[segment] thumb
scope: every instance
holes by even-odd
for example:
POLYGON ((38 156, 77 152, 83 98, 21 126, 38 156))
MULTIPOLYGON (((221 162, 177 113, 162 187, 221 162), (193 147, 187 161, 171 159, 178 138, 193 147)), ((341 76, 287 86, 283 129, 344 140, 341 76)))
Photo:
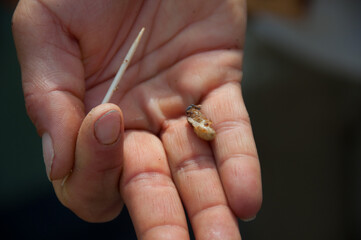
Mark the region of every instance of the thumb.
POLYGON ((109 103, 97 106, 86 116, 80 128, 76 144, 75 161, 72 172, 63 180, 53 181, 55 191, 60 201, 67 207, 84 220, 92 222, 98 222, 109 221, 118 215, 121 210, 123 205, 119 191, 119 182, 122 166, 124 129, 122 113, 118 106, 109 103))

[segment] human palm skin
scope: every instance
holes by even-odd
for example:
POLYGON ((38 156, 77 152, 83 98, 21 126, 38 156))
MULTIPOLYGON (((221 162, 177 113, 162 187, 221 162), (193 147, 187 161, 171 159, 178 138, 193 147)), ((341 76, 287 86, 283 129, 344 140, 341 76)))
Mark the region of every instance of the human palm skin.
POLYGON ((21 0, 13 18, 13 30, 22 72, 24 94, 28 113, 41 136, 50 135, 51 144, 44 144, 44 148, 52 145, 51 162, 47 162, 47 171, 60 201, 84 220, 95 222, 107 221, 117 216, 126 203, 139 239, 189 239, 185 213, 188 216, 197 239, 240 239, 236 218, 248 219, 255 216, 260 207, 262 199, 260 170, 257 153, 247 112, 243 102, 239 83, 242 77, 242 52, 246 17, 244 0, 175 1, 63 0, 21 0), (212 121, 217 134, 215 139, 209 143, 197 138, 187 122, 184 112, 189 104, 202 104, 202 110, 212 121), (143 38, 131 63, 111 100, 112 104, 99 105, 131 44, 142 27, 146 28, 143 38), (118 113, 119 139, 111 144, 99 145, 93 138, 97 120, 109 112, 118 113))

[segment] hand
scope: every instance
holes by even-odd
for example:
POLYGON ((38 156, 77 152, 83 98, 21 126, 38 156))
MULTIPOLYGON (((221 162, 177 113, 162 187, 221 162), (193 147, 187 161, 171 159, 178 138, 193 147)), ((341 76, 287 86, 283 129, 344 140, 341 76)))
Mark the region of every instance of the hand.
POLYGON ((48 175, 61 202, 85 220, 95 222, 111 220, 119 214, 124 202, 128 208, 139 239, 189 239, 183 203, 197 239, 240 239, 236 217, 247 219, 254 217, 260 208, 262 197, 260 168, 248 114, 243 102, 239 82, 242 76, 242 53, 246 15, 244 0, 170 1, 128 1, 106 0, 53 1, 49 0, 37 1, 21 0, 13 18, 13 30, 23 77, 23 86, 28 113, 43 139, 44 157, 48 175), (186 106, 193 104, 202 104, 202 110, 213 122, 217 135, 211 143, 199 140, 187 122, 184 113, 186 106), (121 62, 141 27, 147 28, 132 62, 111 101, 116 104, 100 104, 121 62))

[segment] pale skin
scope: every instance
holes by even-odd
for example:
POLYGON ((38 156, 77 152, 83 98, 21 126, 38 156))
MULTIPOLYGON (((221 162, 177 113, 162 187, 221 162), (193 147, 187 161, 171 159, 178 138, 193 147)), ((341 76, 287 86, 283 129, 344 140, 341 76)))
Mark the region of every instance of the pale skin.
POLYGON ((24 94, 28 113, 41 136, 49 135, 53 148, 52 166, 48 166, 48 173, 59 200, 81 218, 91 222, 109 221, 117 216, 126 203, 139 239, 190 239, 185 216, 189 217, 196 239, 241 239, 236 218, 249 219, 256 215, 262 203, 262 193, 260 167, 249 118, 241 95, 242 61, 246 15, 245 2, 241 0, 174 1, 62 0, 21 0, 13 17, 13 31, 22 73, 24 94), (185 110, 189 104, 202 104, 202 110, 212 121, 217 134, 215 139, 208 143, 198 138, 186 121, 185 110), (128 49, 142 27, 146 30, 131 63, 109 103, 100 104, 128 49), (95 133, 102 122, 115 127, 105 135, 115 140, 102 145, 95 133))

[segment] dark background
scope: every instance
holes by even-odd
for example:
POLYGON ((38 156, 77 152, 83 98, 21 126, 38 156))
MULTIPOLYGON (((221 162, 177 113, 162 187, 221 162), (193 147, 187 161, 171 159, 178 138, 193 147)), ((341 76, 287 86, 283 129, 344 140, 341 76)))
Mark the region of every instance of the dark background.
MULTIPOLYGON (((361 2, 356 0, 339 0, 289 1, 275 0, 273 5, 260 0, 249 0, 249 18, 244 59, 244 76, 242 84, 245 101, 250 114, 261 163, 264 189, 264 204, 256 219, 252 222, 240 224, 243 239, 361 239, 361 36, 361 2)), ((135 235, 126 210, 112 222, 100 224, 92 224, 82 221, 59 203, 46 176, 42 158, 41 141, 26 114, 21 87, 21 76, 11 33, 11 18, 14 6, 1 1, 0 6, 0 107, 4 110, 1 117, 0 157, 0 239, 7 235, 12 239, 73 239, 80 238, 133 239, 135 235)))

